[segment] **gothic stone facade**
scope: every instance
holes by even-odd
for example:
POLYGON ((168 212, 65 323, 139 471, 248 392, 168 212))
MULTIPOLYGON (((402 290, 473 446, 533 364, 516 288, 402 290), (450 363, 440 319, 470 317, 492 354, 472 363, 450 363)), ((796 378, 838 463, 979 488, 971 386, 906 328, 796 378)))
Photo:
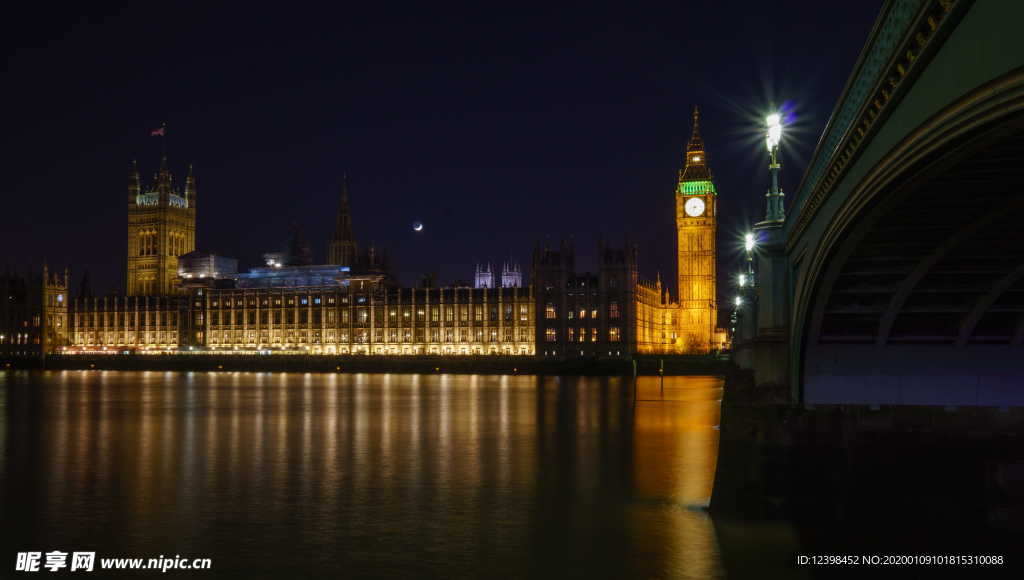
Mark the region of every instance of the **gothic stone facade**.
POLYGON ((717 328, 716 267, 717 195, 699 131, 699 114, 694 109, 692 133, 675 192, 679 296, 674 300, 659 278, 653 283, 638 278, 635 247, 613 248, 600 244, 597 274, 577 273, 572 245, 535 251, 531 283, 522 287, 397 288, 387 271, 387 263, 372 247, 361 253, 353 233, 347 185, 343 186, 334 233, 328 244, 328 266, 293 265, 295 276, 264 276, 256 270, 227 279, 191 279, 183 284, 177 258, 195 250, 196 184, 190 168, 183 192, 174 188, 165 157, 151 187, 143 191, 134 163, 129 180, 127 297, 78 298, 67 313, 70 330, 39 336, 40 352, 53 351, 65 343, 64 352, 103 351, 163 352, 184 350, 224 352, 290 352, 315 354, 414 355, 457 355, 492 354, 570 357, 618 357, 636 354, 705 354, 723 346, 725 333, 717 328), (294 282, 308 275, 302 267, 317 269, 316 283, 294 282), (325 278, 320 270, 332 267, 338 270, 325 278))
POLYGON ((174 282, 178 275, 178 256, 195 251, 196 235, 196 199, 197 195, 195 178, 190 167, 186 180, 184 191, 174 188, 172 175, 167 166, 166 155, 150 186, 142 189, 137 165, 133 162, 129 178, 128 197, 128 247, 126 292, 127 296, 155 296, 179 293, 181 288, 174 282))
POLYGON ((66 269, 62 276, 52 272, 44 264, 41 276, 31 273, 20 275, 9 271, 0 276, 0 356, 22 357, 27 356, 37 356, 50 352, 68 343, 68 284, 69 274, 66 269))
POLYGON ((250 353, 259 352, 282 352, 303 354, 424 355, 462 355, 481 354, 534 355, 534 298, 529 289, 415 288, 387 287, 380 276, 351 278, 330 286, 261 288, 191 287, 189 295, 93 298, 74 301, 71 312, 72 327, 70 352, 94 351, 152 353, 183 350, 250 353))

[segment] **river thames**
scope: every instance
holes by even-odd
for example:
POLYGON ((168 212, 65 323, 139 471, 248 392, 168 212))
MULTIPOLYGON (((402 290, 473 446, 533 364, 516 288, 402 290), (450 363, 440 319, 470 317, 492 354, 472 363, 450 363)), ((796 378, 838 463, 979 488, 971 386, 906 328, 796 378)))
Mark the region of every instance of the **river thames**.
POLYGON ((502 375, 331 374, 217 372, 22 371, 0 373, 2 518, 8 571, 18 551, 95 551, 98 557, 165 557, 211 558, 212 571, 189 574, 210 577, 281 578, 316 577, 566 577, 714 578, 723 576, 792 577, 800 573, 791 562, 802 547, 792 527, 783 523, 736 522, 708 516, 717 460, 722 379, 704 377, 641 377, 636 383, 619 377, 549 377, 502 375))

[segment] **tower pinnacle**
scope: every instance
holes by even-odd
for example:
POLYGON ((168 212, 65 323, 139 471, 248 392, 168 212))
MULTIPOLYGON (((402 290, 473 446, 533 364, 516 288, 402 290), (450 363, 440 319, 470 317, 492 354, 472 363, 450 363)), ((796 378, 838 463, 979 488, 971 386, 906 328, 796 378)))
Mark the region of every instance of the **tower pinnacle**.
POLYGON ((328 262, 332 264, 353 267, 356 258, 357 248, 352 228, 347 180, 347 172, 343 177, 335 230, 328 247, 328 262))
POLYGON ((135 204, 138 196, 141 192, 141 184, 137 161, 133 158, 131 165, 129 176, 128 191, 128 201, 129 205, 135 204))
POLYGON ((694 105, 692 116, 692 131, 690 140, 687 147, 687 152, 696 151, 703 151, 704 145, 700 133, 700 113, 698 105, 694 105))
POLYGON ((695 105, 692 114, 692 133, 686 149, 683 169, 679 172, 679 182, 680 186, 685 182, 708 182, 712 181, 712 175, 707 163, 704 145, 700 131, 700 114, 699 107, 695 105))
POLYGON ((184 194, 188 205, 187 206, 194 209, 196 204, 196 199, 197 193, 196 182, 193 170, 193 164, 189 163, 188 169, 186 177, 184 194))

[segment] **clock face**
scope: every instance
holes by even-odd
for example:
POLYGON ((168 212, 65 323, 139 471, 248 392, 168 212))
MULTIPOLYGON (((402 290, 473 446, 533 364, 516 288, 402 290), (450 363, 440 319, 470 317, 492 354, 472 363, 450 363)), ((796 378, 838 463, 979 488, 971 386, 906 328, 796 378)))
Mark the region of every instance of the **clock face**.
POLYGON ((700 198, 694 197, 687 200, 684 207, 686 214, 691 217, 696 217, 702 215, 705 209, 705 202, 700 198))

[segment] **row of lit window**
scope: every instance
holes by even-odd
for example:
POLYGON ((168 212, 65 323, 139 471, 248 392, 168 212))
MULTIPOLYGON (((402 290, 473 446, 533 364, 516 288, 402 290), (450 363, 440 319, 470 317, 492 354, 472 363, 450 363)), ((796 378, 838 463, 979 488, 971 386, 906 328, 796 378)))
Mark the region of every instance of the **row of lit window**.
MULTIPOLYGON (((30 320, 21 320, 20 323, 9 319, 6 327, 21 327, 26 328, 30 326, 30 320)), ((32 316, 31 321, 31 327, 39 327, 41 323, 41 318, 38 314, 32 316)))
MULTIPOLYGON (((578 319, 586 319, 588 314, 588 309, 569 309, 567 313, 567 319, 574 319, 578 313, 578 319)), ((620 310, 618 302, 611 302, 608 307, 608 317, 614 319, 620 318, 620 310)), ((545 306, 545 319, 557 319, 557 309, 553 303, 547 303, 545 306)), ((599 318, 599 313, 597 309, 589 309, 590 318, 595 319, 599 318)))
POLYGON ((135 287, 135 292, 143 294, 152 294, 157 292, 157 282, 155 278, 150 278, 140 278, 136 280, 135 287))
MULTIPOLYGON (((532 341, 532 329, 519 329, 505 328, 501 333, 496 329, 485 330, 458 329, 444 329, 443 342, 495 342, 532 341)), ((348 342, 350 334, 345 331, 337 332, 329 331, 291 332, 259 333, 260 341, 278 343, 284 339, 290 343, 309 341, 320 344, 322 335, 329 342, 334 342, 336 335, 339 342, 348 342)), ((378 328, 373 334, 373 342, 407 343, 427 341, 427 333, 422 329, 418 329, 414 332, 389 329, 386 333, 378 328)), ((253 331, 213 331, 209 333, 210 343, 231 343, 245 341, 256 343, 257 333, 253 331)), ((442 342, 442 336, 441 329, 429 329, 429 342, 442 342)), ((358 331, 352 334, 356 342, 366 342, 370 335, 367 331, 358 331)))
POLYGON ((72 315, 72 321, 75 326, 89 328, 102 326, 107 327, 121 327, 134 328, 137 320, 140 326, 160 325, 165 326, 175 326, 177 322, 177 312, 173 311, 142 311, 140 312, 110 313, 83 313, 72 315))
MULTIPOLYGON (((586 342, 588 337, 588 333, 586 328, 569 328, 567 331, 567 340, 570 342, 586 342)), ((608 330, 608 341, 613 342, 619 342, 621 339, 621 329, 618 327, 610 327, 608 330)), ((548 342, 558 342, 558 334, 557 329, 549 327, 545 329, 545 340, 548 342)), ((592 342, 598 342, 598 328, 591 328, 588 339, 592 342)))
MULTIPOLYGON (((0 344, 28 344, 30 340, 30 336, 29 333, 14 333, 10 334, 2 333, 0 336, 0 344)), ((38 336, 35 341, 38 345, 38 336)))
POLYGON ((138 256, 154 256, 158 254, 158 240, 156 230, 143 230, 138 237, 138 256))
POLYGON ((178 308, 179 298, 172 296, 126 296, 124 297, 98 298, 78 298, 69 302, 79 312, 87 313, 94 311, 128 312, 138 310, 148 311, 178 308))
MULTIPOLYGON (((148 229, 139 233, 138 238, 138 256, 155 256, 159 254, 159 243, 158 232, 152 229, 148 229)), ((186 237, 184 233, 176 232, 168 233, 167 244, 168 242, 168 255, 177 256, 187 253, 186 237)))
MULTIPOLYGON (((497 330, 486 334, 480 331, 474 333, 464 332, 446 332, 442 341, 439 333, 432 329, 429 342, 455 343, 460 342, 532 342, 532 332, 522 332, 518 338, 507 331, 500 341, 497 330)), ((278 332, 271 337, 261 333, 260 343, 287 344, 321 343, 321 334, 317 331, 307 338, 304 333, 294 333, 290 332, 283 336, 278 332)), ((423 343, 427 341, 423 333, 418 332, 414 337, 406 332, 402 341, 396 337, 386 341, 381 333, 374 333, 373 343, 423 343)), ((220 336, 220 333, 212 332, 210 336, 210 344, 237 344, 246 341, 250 344, 256 344, 256 336, 242 337, 220 336)), ((358 331, 352 334, 352 343, 369 343, 371 335, 366 331, 358 331)), ((337 335, 337 343, 348 343, 350 338, 348 332, 342 332, 337 335)), ((331 343, 335 342, 334 334, 328 333, 323 338, 324 342, 331 343)), ((195 333, 197 343, 203 343, 204 333, 200 331, 195 333)))
MULTIPOLYGON (((332 309, 324 310, 319 309, 305 310, 283 309, 285 310, 235 311, 213 311, 209 313, 210 324, 256 325, 257 317, 260 324, 267 325, 272 319, 274 324, 299 324, 307 324, 311 318, 313 324, 321 324, 324 319, 329 326, 335 324, 339 318, 338 311, 332 309)), ((375 309, 375 320, 379 323, 387 323, 391 325, 405 325, 413 320, 411 309, 403 309, 401 319, 396 309, 389 310, 385 321, 383 309, 375 309)), ((368 309, 356 309, 354 317, 350 316, 350 310, 340 311, 340 321, 346 325, 351 317, 358 323, 367 323, 370 315, 368 309)), ((474 322, 483 322, 487 313, 486 321, 493 322, 497 321, 498 313, 496 308, 492 308, 489 313, 480 308, 474 308, 472 317, 474 322)), ((470 322, 470 308, 463 306, 458 308, 459 322, 470 322)), ((455 307, 444 307, 444 321, 450 323, 455 322, 455 307)), ((519 322, 529 322, 529 309, 527 305, 521 305, 519 309, 519 322)), ((439 322, 440 310, 437 306, 429 308, 430 322, 439 322)), ((515 322, 512 306, 507 306, 504 313, 504 322, 515 322)), ((426 322, 427 312, 423 310, 416 310, 415 322, 426 322)), ((204 324, 204 312, 196 312, 195 321, 197 325, 204 324)))
MULTIPOLYGON (((547 350, 543 351, 543 356, 559 356, 560 352, 557 349, 553 350, 547 350)), ((616 350, 614 351, 610 350, 606 352, 608 356, 613 356, 613 351, 615 356, 622 356, 622 350, 616 350)), ((586 353, 582 350, 579 350, 579 355, 582 356, 586 353)), ((568 352, 564 353, 571 356, 575 354, 575 352, 568 352)))
MULTIPOLYGON (((571 279, 566 282, 566 288, 572 289, 573 288, 587 288, 587 280, 571 279)), ((609 277, 607 280, 607 286, 610 288, 615 288, 618 284, 618 279, 614 277, 609 277)), ((553 290, 553 285, 546 285, 544 290, 553 290)), ((593 288, 597 286, 597 280, 592 280, 591 287, 593 288)))
MULTIPOLYGON (((291 297, 286 298, 278 297, 273 298, 273 306, 282 306, 282 300, 285 306, 295 306, 297 301, 299 306, 320 305, 324 303, 328 305, 334 305, 337 301, 333 295, 323 299, 319 296, 304 296, 299 298, 291 297)), ((496 320, 498 315, 498 306, 493 303, 489 305, 483 304, 472 305, 473 315, 476 320, 481 320, 488 309, 490 313, 489 320, 496 320)), ((211 300, 211 307, 235 308, 245 308, 245 301, 241 299, 233 300, 211 300)), ((514 304, 503 304, 505 320, 511 320, 513 316, 514 304)), ((435 305, 428 307, 432 321, 438 321, 439 315, 439 306, 435 305)), ((528 317, 529 309, 528 304, 519 304, 520 317, 524 320, 528 317)), ((465 320, 468 315, 470 305, 459 305, 460 316, 465 320)), ((449 321, 453 320, 454 314, 453 306, 445 306, 445 317, 449 321)), ((418 319, 423 320, 427 312, 427 308, 419 308, 415 311, 418 319)), ((412 316, 413 311, 411 307, 402 308, 401 316, 408 318, 412 316)), ((389 308, 389 316, 393 319, 398 316, 398 310, 394 308, 389 308)), ((259 302, 262 307, 270 306, 268 298, 264 298, 259 302)), ((248 307, 256 307, 256 300, 248 299, 248 307)), ((342 297, 341 303, 348 304, 347 297, 342 297)), ((202 307, 202 301, 196 301, 195 306, 202 307)))
MULTIPOLYGON (((319 296, 303 296, 299 297, 291 296, 283 299, 280 295, 273 298, 273 306, 281 306, 283 300, 285 305, 292 306, 296 305, 296 299, 299 305, 310 305, 310 301, 314 305, 320 305, 324 303, 331 305, 335 304, 337 300, 335 296, 329 296, 325 299, 319 296)), ((245 300, 237 298, 233 300, 229 299, 220 300, 216 299, 211 300, 210 307, 218 307, 231 308, 232 306, 240 308, 245 307, 245 300)), ((265 297, 260 300, 260 306, 269 306, 269 298, 265 297)), ((253 297, 248 300, 248 304, 251 308, 256 306, 256 301, 253 297)), ((341 303, 348 303, 348 297, 346 296, 341 299, 341 303)), ((201 302, 196 301, 196 306, 201 306, 201 302)))
POLYGON ((134 332, 120 333, 91 333, 75 333, 72 341, 73 345, 112 344, 122 345, 139 344, 176 344, 178 340, 178 332, 150 332, 138 333, 134 332))

